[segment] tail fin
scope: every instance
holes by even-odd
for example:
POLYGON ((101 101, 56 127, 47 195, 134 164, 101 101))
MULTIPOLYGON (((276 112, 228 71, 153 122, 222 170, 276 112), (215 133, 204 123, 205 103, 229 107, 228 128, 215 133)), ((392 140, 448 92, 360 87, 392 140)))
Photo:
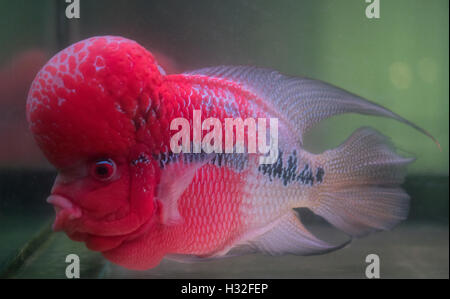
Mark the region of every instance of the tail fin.
POLYGON ((407 217, 409 206, 409 197, 400 187, 404 180, 406 167, 413 159, 398 156, 387 138, 370 128, 362 128, 354 132, 350 138, 339 147, 325 152, 319 156, 325 166, 325 177, 317 192, 316 201, 309 207, 313 212, 323 217, 334 226, 355 237, 360 237, 377 230, 389 230, 407 217))

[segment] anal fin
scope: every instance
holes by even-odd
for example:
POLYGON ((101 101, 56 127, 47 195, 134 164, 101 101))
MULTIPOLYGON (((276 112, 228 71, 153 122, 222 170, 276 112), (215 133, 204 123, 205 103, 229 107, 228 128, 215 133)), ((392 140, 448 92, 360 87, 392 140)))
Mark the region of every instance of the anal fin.
POLYGON ((191 263, 208 261, 238 256, 255 253, 261 253, 275 256, 289 254, 306 256, 313 255, 324 254, 344 247, 350 243, 352 239, 338 245, 332 245, 321 240, 316 237, 304 227, 300 220, 296 215, 296 212, 292 211, 283 216, 274 223, 269 224, 266 228, 257 231, 265 231, 257 235, 253 238, 242 240, 227 250, 208 256, 202 256, 178 254, 171 254, 166 256, 166 258, 180 262, 191 263))
MULTIPOLYGON (((331 245, 317 238, 304 227, 294 211, 292 211, 279 219, 273 228, 252 240, 247 241, 249 247, 253 249, 253 252, 260 252, 271 255, 282 255, 286 254, 303 255, 303 256, 310 255, 324 254, 341 248, 350 243, 351 239, 339 245, 331 245)), ((229 251, 232 253, 233 249, 229 251)))

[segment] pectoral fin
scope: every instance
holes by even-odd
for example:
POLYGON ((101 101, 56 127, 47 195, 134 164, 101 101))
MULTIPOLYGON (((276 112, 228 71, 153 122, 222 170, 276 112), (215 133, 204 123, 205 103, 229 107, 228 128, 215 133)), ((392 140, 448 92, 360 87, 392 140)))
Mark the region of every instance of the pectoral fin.
POLYGON ((214 155, 210 155, 201 161, 190 162, 183 159, 178 159, 178 162, 167 164, 165 168, 163 169, 160 182, 158 186, 157 199, 162 204, 161 219, 161 223, 168 225, 174 225, 182 222, 182 218, 178 209, 178 201, 184 192, 192 182, 197 171, 203 166, 213 159, 214 155))

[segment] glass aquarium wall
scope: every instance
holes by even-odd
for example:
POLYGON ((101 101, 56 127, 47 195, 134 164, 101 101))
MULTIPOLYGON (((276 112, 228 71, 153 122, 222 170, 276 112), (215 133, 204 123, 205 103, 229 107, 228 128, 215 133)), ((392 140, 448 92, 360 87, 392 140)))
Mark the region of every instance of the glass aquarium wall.
MULTIPOLYGON (((449 2, 445 0, 380 0, 380 19, 369 19, 366 15, 367 2, 360 0, 335 1, 329 0, 238 1, 200 0, 193 1, 173 0, 98 0, 94 1, 80 0, 80 19, 68 19, 64 13, 68 4, 62 0, 16 1, 0 0, 0 276, 5 277, 65 277, 65 256, 77 252, 87 266, 81 269, 83 277, 197 277, 266 277, 365 277, 359 265, 371 249, 383 253, 391 265, 384 272, 387 277, 448 277, 448 185, 449 155, 449 2), (165 261, 159 267, 146 272, 129 271, 109 263, 98 254, 87 250, 83 244, 72 242, 62 233, 50 232, 53 209, 45 203, 56 173, 37 148, 28 129, 25 113, 25 103, 29 87, 38 70, 58 51, 79 40, 98 35, 118 35, 135 40, 152 52, 168 74, 215 65, 252 65, 275 69, 285 74, 310 77, 333 84, 388 108, 430 132, 440 143, 442 150, 427 137, 397 121, 352 114, 337 116, 322 122, 306 135, 305 148, 316 154, 340 144, 360 126, 372 126, 389 137, 402 155, 415 157, 416 161, 410 166, 404 187, 412 198, 410 216, 398 229, 356 241, 351 247, 322 258, 286 257, 272 259, 260 256, 242 257, 234 260, 188 265, 165 261), (400 250, 405 253, 403 261, 394 254, 400 250), (245 271, 238 267, 246 264, 245 271)), ((308 214, 306 218, 313 224, 321 221, 308 214)))

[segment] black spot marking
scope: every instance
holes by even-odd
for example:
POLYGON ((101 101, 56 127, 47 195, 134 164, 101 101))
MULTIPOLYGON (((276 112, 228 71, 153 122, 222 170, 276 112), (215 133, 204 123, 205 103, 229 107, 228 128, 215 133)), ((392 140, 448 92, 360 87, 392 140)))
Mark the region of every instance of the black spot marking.
POLYGON ((287 163, 283 164, 283 154, 281 151, 276 162, 272 164, 264 164, 259 166, 258 170, 268 177, 271 182, 275 178, 281 179, 285 186, 294 182, 297 182, 304 185, 308 185, 312 186, 316 183, 321 183, 323 179, 324 173, 323 168, 318 168, 314 177, 313 170, 309 164, 305 164, 301 172, 297 174, 298 170, 298 163, 297 154, 294 150, 291 155, 288 156, 287 163))
POLYGON ((169 153, 161 153, 157 155, 153 155, 153 158, 160 163, 159 164, 159 165, 161 169, 164 169, 166 165, 167 164, 173 161, 174 159, 175 158, 173 153, 171 152, 167 152, 169 153))
POLYGON ((138 157, 138 158, 132 161, 131 163, 134 167, 135 166, 140 163, 148 163, 149 161, 148 157, 145 153, 141 153, 138 157))
POLYGON ((238 153, 228 154, 223 153, 221 154, 208 154, 204 152, 200 153, 186 153, 176 154, 172 153, 162 153, 153 156, 159 163, 161 169, 165 168, 167 164, 171 163, 175 163, 182 162, 186 164, 203 162, 206 160, 210 160, 206 163, 222 167, 228 167, 232 168, 237 171, 241 171, 245 169, 248 165, 248 154, 236 154, 238 153))
POLYGON ((323 181, 324 169, 320 167, 317 168, 316 176, 316 180, 318 183, 322 183, 323 181))

